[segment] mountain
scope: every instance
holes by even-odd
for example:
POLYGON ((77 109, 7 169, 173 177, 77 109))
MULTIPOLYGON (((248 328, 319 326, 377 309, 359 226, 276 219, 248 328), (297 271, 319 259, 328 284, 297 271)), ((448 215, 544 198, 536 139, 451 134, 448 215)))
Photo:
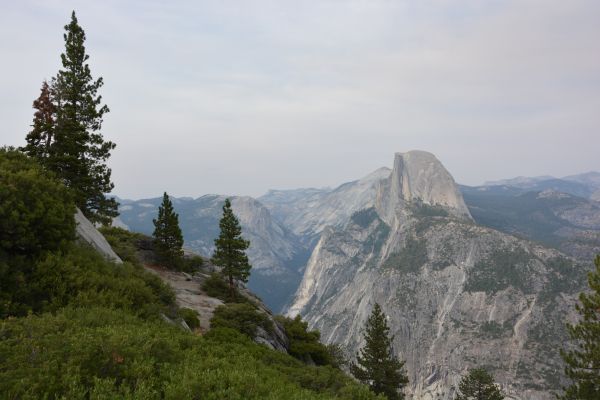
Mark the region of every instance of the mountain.
POLYGON ((381 168, 358 180, 343 184, 334 189, 307 189, 285 190, 272 190, 258 199, 277 218, 287 227, 309 244, 313 246, 320 233, 328 226, 337 226, 345 221, 355 212, 373 205, 375 192, 380 181, 389 177, 390 168, 381 168))
MULTIPOLYGON (((308 251, 295 234, 271 217, 270 211, 253 198, 231 196, 232 207, 240 222, 244 237, 251 242, 248 255, 253 268, 248 287, 260 296, 271 309, 278 311, 290 300, 302 277, 301 270, 309 255, 308 251)), ((210 257, 214 249, 214 239, 219 235, 219 223, 222 213, 222 207, 226 196, 206 195, 196 199, 190 198, 172 198, 175 210, 179 215, 180 226, 182 230, 186 247, 206 257, 210 257)), ((137 201, 121 200, 119 222, 131 230, 151 235, 154 228, 152 221, 156 217, 161 200, 159 197, 137 201)))
POLYGON ((510 189, 520 189, 522 192, 552 190, 571 194, 580 197, 596 199, 600 197, 598 193, 600 190, 600 172, 589 172, 581 174, 572 175, 561 178, 555 178, 550 176, 530 177, 520 177, 509 179, 495 181, 491 181, 484 183, 483 187, 495 187, 499 189, 506 187, 510 189))
MULTIPOLYGON (((360 198, 364 208, 323 228, 306 267, 302 281, 288 312, 290 316, 301 314, 312 328, 320 329, 324 342, 342 344, 352 356, 362 344, 362 329, 374 303, 379 303, 387 315, 397 355, 405 361, 410 383, 410 395, 420 399, 452 399, 461 375, 470 367, 485 367, 492 372, 512 399, 554 399, 551 392, 564 384, 563 365, 558 352, 566 338, 564 321, 573 320, 576 296, 585 286, 586 268, 556 250, 477 224, 452 176, 432 154, 419 151, 395 154, 393 169, 387 178, 379 179, 368 189, 368 194, 353 193, 355 198, 360 198)), ((298 217, 290 214, 284 220, 293 221, 298 217)), ((326 206, 315 204, 310 209, 319 209, 326 206)))
POLYGON ((477 223, 511 234, 527 238, 558 249, 578 259, 588 261, 600 252, 600 203, 592 200, 570 194, 549 189, 542 191, 527 191, 523 189, 507 186, 485 186, 475 187, 461 186, 461 191, 472 215, 477 223))

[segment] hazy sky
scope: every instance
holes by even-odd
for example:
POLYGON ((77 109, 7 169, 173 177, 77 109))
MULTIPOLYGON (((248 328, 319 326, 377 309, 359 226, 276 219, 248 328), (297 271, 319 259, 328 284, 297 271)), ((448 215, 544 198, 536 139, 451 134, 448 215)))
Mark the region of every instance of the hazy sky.
POLYGON ((197 196, 208 193, 262 195, 267 189, 332 186, 361 177, 381 166, 391 166, 394 152, 420 149, 434 152, 459 182, 469 184, 521 175, 563 175, 600 169, 600 0, 572 0, 492 1, 484 0, 306 1, 50 1, 0 0, 0 144, 22 145, 32 119, 32 105, 43 79, 50 79, 57 72, 63 45, 63 28, 74 8, 86 33, 92 74, 104 77, 103 98, 112 111, 106 115, 102 134, 118 144, 110 162, 118 196, 132 198, 159 196, 165 190, 176 196, 197 196))

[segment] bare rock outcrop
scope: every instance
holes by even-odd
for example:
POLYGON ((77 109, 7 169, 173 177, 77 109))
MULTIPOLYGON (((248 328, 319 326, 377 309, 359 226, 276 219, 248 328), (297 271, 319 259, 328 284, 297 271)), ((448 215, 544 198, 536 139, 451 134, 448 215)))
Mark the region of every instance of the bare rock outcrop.
POLYGON ((118 264, 123 263, 119 256, 115 253, 110 245, 104 237, 88 219, 84 215, 78 208, 75 215, 76 227, 76 234, 80 239, 91 246, 107 259, 118 264))

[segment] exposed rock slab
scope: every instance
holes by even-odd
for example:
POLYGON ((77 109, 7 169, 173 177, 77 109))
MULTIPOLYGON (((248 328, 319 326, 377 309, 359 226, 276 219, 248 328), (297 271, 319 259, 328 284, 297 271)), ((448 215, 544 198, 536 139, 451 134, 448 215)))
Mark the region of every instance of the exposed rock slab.
POLYGON ((78 208, 75 215, 76 227, 76 233, 79 238, 90 245, 107 259, 116 263, 120 264, 122 261, 109 244, 104 237, 95 227, 83 214, 78 208))

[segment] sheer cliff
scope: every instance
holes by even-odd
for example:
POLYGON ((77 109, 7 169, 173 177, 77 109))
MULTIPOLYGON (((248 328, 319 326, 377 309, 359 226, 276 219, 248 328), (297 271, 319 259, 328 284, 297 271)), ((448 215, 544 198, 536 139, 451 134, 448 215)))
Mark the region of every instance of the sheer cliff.
POLYGON ((460 377, 469 367, 484 366, 492 372, 512 399, 550 399, 563 382, 561 361, 558 350, 565 339, 564 321, 572 320, 576 294, 585 287, 585 268, 557 251, 475 224, 451 175, 433 155, 421 151, 396 154, 393 169, 387 178, 380 179, 364 202, 367 206, 336 225, 324 228, 307 264, 302 282, 288 311, 290 315, 301 314, 312 327, 321 330, 324 341, 342 344, 351 355, 362 345, 362 329, 374 303, 380 303, 389 318, 396 353, 405 361, 410 380, 409 394, 416 399, 452 399, 460 377))

